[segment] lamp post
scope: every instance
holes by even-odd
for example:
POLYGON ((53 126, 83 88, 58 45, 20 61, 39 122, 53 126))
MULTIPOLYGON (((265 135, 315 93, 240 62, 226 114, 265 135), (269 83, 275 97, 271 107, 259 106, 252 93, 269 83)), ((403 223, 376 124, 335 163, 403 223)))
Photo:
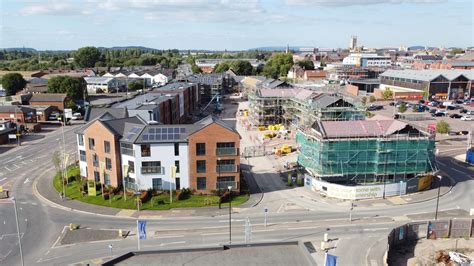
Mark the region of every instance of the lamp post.
MULTIPOLYGON (((220 192, 221 190, 221 186, 219 182, 220 177, 220 173, 221 167, 220 162, 221 158, 219 158, 221 157, 217 158, 217 172, 218 170, 217 182, 216 182, 218 186, 218 191, 220 196, 221 196, 220 192)), ((219 204, 219 209, 221 208, 221 204, 219 204)))
POLYGON ((66 119, 64 111, 63 114, 63 122, 61 118, 58 119, 62 124, 61 128, 62 130, 63 154, 63 177, 63 182, 62 180, 63 186, 63 201, 66 197, 66 191, 65 182, 67 182, 67 174, 66 155, 65 140, 64 127, 66 124, 66 119))
POLYGON ((231 212, 232 206, 231 208, 232 193, 231 195, 232 186, 228 186, 229 194, 229 244, 231 244, 231 212))
POLYGON ((21 261, 21 265, 24 266, 24 262, 22 248, 20 232, 20 230, 18 218, 17 208, 16 204, 16 200, 13 196, 11 199, 13 201, 14 207, 15 216, 17 229, 17 233, 19 244, 20 257, 21 261))
POLYGON ((435 176, 438 178, 438 190, 436 206, 435 216, 435 220, 437 220, 438 215, 439 199, 440 195, 440 191, 442 176, 440 175, 435 176))

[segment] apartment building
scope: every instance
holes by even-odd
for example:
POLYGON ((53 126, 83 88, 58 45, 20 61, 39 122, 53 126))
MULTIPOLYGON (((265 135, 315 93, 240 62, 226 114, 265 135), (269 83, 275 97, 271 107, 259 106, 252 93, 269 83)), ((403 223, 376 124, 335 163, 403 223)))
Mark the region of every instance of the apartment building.
POLYGON ((109 186, 125 185, 128 189, 143 190, 152 188, 156 190, 190 188, 203 193, 208 193, 231 186, 236 190, 240 190, 240 157, 239 153, 240 137, 236 130, 215 117, 209 116, 193 124, 148 124, 137 116, 131 117, 107 120, 96 119, 85 126, 77 132, 78 142, 79 161, 81 175, 109 186), (172 179, 171 170, 172 165, 176 167, 176 178, 172 179))

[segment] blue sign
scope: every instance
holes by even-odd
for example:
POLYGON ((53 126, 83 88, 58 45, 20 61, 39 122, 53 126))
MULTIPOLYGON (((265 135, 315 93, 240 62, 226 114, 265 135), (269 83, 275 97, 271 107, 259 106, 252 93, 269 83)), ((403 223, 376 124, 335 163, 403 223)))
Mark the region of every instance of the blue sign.
POLYGON ((333 255, 330 255, 326 253, 326 262, 325 266, 336 266, 337 257, 333 255))
POLYGON ((146 225, 147 221, 138 221, 138 229, 139 239, 142 240, 146 240, 146 225))
POLYGON ((264 212, 268 212, 268 208, 266 208, 265 207, 264 212))

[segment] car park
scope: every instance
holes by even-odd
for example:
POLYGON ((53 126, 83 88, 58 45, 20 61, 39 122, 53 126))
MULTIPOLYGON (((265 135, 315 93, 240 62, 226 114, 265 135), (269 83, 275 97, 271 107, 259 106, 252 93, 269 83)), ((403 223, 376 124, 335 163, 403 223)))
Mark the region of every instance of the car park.
POLYGON ((464 121, 472 121, 472 117, 467 115, 465 115, 461 117, 461 120, 464 121))
POLYGON ((455 114, 451 114, 449 117, 451 118, 458 119, 464 116, 462 116, 462 115, 454 113, 455 114))
POLYGON ((52 113, 51 115, 50 113, 49 120, 54 121, 58 120, 60 118, 60 114, 58 113, 52 113))
POLYGON ((75 113, 73 114, 71 119, 74 120, 81 120, 83 119, 83 115, 82 117, 81 113, 75 113))
POLYGON ((468 135, 469 133, 469 131, 459 131, 458 134, 461 135, 468 135))
POLYGON ((432 114, 436 113, 438 110, 434 108, 433 108, 429 110, 429 113, 432 114))
POLYGON ((469 111, 467 109, 463 108, 462 107, 459 111, 459 113, 466 113, 469 111))

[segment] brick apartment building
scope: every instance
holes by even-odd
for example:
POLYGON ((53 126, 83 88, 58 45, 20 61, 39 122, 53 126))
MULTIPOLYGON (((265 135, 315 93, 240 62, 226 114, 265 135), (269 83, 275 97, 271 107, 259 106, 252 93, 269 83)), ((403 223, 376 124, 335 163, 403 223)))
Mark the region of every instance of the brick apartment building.
POLYGON ((142 119, 137 116, 124 118, 112 118, 106 113, 81 128, 77 133, 80 172, 90 180, 94 180, 113 187, 123 184, 130 189, 145 190, 151 188, 159 190, 166 189, 171 189, 191 188, 203 193, 209 193, 214 190, 225 189, 230 185, 236 190, 240 189, 240 157, 239 153, 240 135, 231 127, 213 116, 207 117, 193 124, 148 124, 142 119), (170 166, 177 166, 176 180, 171 178, 170 166))

